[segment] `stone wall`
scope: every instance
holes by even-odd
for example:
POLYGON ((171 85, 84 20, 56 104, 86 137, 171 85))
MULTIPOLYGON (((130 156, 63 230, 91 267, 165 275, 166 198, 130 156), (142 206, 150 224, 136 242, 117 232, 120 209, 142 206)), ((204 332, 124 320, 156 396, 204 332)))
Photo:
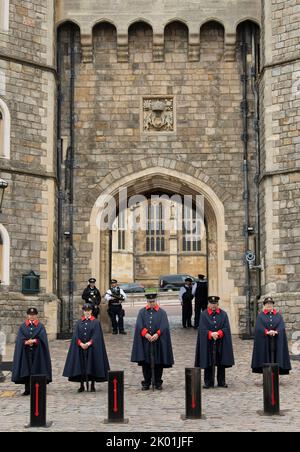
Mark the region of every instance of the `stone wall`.
POLYGON ((300 291, 300 227, 299 216, 300 194, 300 140, 299 135, 300 119, 300 63, 299 59, 300 47, 300 28, 299 5, 297 1, 277 1, 265 0, 263 4, 264 35, 263 40, 263 58, 264 66, 260 82, 262 119, 261 126, 262 170, 261 194, 262 214, 261 218, 262 230, 263 256, 265 256, 264 293, 274 294, 279 304, 284 308, 289 329, 299 329, 299 311, 298 302, 300 291))
MULTIPOLYGON (((0 288, 1 303, 0 318, 8 318, 7 306, 13 306, 12 322, 23 319, 27 307, 34 302, 40 308, 42 319, 49 319, 48 329, 53 339, 56 333, 58 309, 52 294, 56 291, 54 252, 56 246, 55 231, 56 175, 55 103, 56 85, 55 72, 52 67, 55 61, 54 34, 54 2, 50 0, 16 1, 10 0, 10 18, 8 31, 0 34, 0 69, 3 81, 0 99, 6 104, 11 116, 10 158, 0 158, 1 177, 9 183, 5 196, 0 222, 7 231, 10 241, 10 260, 6 263, 10 268, 10 281, 0 288), (32 270, 40 274, 41 290, 42 296, 34 299, 20 294, 22 275, 32 270)), ((12 338, 16 331, 16 325, 9 324, 5 326, 1 321, 1 326, 12 338)))
MULTIPOLYGON (((101 180, 111 172, 117 172, 132 162, 142 160, 145 156, 170 157, 176 164, 187 163, 212 179, 227 193, 232 196, 225 205, 228 247, 226 258, 230 261, 228 272, 241 296, 244 290, 243 237, 243 188, 242 167, 243 161, 241 135, 243 130, 240 109, 242 96, 240 56, 237 51, 236 61, 226 61, 224 53, 224 31, 222 26, 214 22, 202 27, 200 43, 200 61, 194 62, 189 61, 187 28, 181 23, 175 22, 166 27, 163 61, 155 63, 153 51, 153 35, 151 27, 143 22, 130 26, 128 38, 129 46, 129 62, 118 62, 116 30, 111 24, 101 24, 94 29, 94 55, 92 63, 77 62, 76 67, 76 185, 78 189, 76 195, 76 246, 77 254, 76 267, 78 287, 82 287, 87 276, 90 256, 89 249, 84 247, 87 242, 89 216, 96 199, 92 197, 91 188, 101 184, 101 180), (176 105, 176 130, 165 133, 145 133, 141 124, 142 98, 168 96, 174 98, 176 105)), ((64 85, 66 104, 69 86, 67 78, 64 85)), ((252 134, 250 145, 250 163, 254 150, 252 134)), ((67 125, 62 135, 68 135, 67 125)), ((249 170, 253 173, 252 162, 249 170)), ((65 117, 64 124, 68 125, 65 117)))

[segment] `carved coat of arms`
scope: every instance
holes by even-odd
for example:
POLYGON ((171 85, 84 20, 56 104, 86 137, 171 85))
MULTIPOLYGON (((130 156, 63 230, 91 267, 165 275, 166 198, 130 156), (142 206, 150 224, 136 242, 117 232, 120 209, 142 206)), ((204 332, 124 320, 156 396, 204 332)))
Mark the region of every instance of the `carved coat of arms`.
POLYGON ((153 131, 158 132, 163 131, 170 132, 174 131, 174 117, 173 102, 173 98, 155 98, 151 99, 144 99, 143 104, 143 111, 144 115, 143 128, 144 132, 151 132, 153 131))

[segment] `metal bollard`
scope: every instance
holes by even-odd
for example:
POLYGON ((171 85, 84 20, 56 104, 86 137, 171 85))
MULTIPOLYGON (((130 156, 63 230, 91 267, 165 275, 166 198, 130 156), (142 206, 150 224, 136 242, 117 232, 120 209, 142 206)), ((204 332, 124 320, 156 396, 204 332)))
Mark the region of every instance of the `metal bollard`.
POLYGON ((124 371, 110 371, 108 375, 108 418, 104 423, 128 423, 128 419, 124 419, 124 371))
POLYGON ((26 428, 46 428, 51 427, 52 423, 47 424, 46 417, 47 393, 47 377, 43 375, 35 375, 31 376, 30 383, 30 389, 31 393, 30 402, 30 424, 26 428))
POLYGON ((201 385, 201 368, 185 368, 185 379, 186 401, 186 412, 185 416, 182 416, 182 419, 203 419, 202 410, 201 385))
POLYGON ((267 364, 264 366, 263 373, 264 399, 264 415, 280 415, 280 401, 279 378, 279 368, 278 364, 267 364))

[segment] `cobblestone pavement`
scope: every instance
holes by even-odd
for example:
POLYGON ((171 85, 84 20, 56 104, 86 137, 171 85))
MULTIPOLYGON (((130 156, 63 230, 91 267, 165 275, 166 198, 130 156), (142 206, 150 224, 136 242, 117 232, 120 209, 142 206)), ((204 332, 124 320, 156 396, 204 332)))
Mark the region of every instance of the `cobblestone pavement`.
MULTIPOLYGON (((257 412, 263 408, 262 377, 253 375, 250 369, 252 342, 242 341, 238 338, 233 338, 236 358, 236 367, 227 372, 229 390, 217 389, 203 392, 203 410, 206 420, 194 421, 182 421, 181 416, 185 410, 184 367, 193 367, 197 332, 193 330, 183 330, 179 327, 180 318, 175 316, 171 318, 172 328, 172 338, 176 363, 173 369, 164 372, 164 390, 160 392, 140 392, 141 370, 137 365, 130 363, 131 346, 133 337, 134 319, 127 319, 128 336, 118 336, 106 335, 106 343, 112 370, 125 370, 125 417, 129 419, 129 425, 105 425, 104 420, 107 416, 107 383, 97 384, 97 394, 77 394, 77 384, 68 382, 61 376, 68 348, 68 341, 54 341, 51 346, 54 374, 54 381, 48 389, 48 421, 53 421, 53 426, 46 431, 75 431, 140 432, 146 431, 167 432, 188 432, 209 431, 213 425, 214 431, 300 431, 300 403, 299 378, 300 362, 293 362, 293 371, 291 376, 281 378, 281 406, 284 416, 280 417, 261 417, 257 412), (152 412, 150 425, 147 415, 152 412)), ((29 399, 21 396, 22 387, 18 387, 8 381, 0 386, 0 431, 24 431, 24 425, 29 422, 29 399)), ((6 360, 12 356, 12 347, 9 347, 6 360)))

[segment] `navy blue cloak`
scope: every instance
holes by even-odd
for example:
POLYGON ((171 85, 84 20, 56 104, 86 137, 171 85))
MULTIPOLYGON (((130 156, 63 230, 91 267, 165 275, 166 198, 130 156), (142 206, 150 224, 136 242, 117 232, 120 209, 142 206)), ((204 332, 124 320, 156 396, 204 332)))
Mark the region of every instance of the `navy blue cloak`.
POLYGON ((217 349, 217 365, 224 366, 225 368, 229 368, 235 365, 230 325, 229 320, 226 312, 220 309, 220 313, 215 315, 215 318, 209 314, 208 310, 201 313, 196 350, 195 367, 206 369, 213 366, 213 346, 214 340, 209 340, 209 332, 217 332, 222 329, 224 337, 216 342, 217 349))
POLYGON ((288 375, 291 369, 290 357, 285 326, 283 318, 279 313, 273 314, 261 312, 258 317, 256 324, 254 344, 252 363, 252 367, 253 373, 263 373, 263 365, 271 362, 271 338, 265 334, 267 330, 273 330, 279 333, 275 338, 275 350, 276 348, 275 362, 279 364, 280 372, 281 375, 288 375))
POLYGON ((159 365, 165 368, 170 368, 174 365, 174 360, 168 318, 166 312, 160 308, 157 310, 144 308, 139 312, 136 324, 135 333, 132 351, 131 361, 137 363, 141 366, 145 364, 151 365, 151 345, 154 349, 155 365, 159 365), (155 342, 151 343, 144 337, 141 334, 144 329, 148 330, 149 334, 153 335, 159 331, 160 331, 160 338, 155 342))
POLYGON ((37 326, 29 327, 24 321, 19 330, 16 342, 13 361, 12 381, 17 384, 25 384, 29 379, 31 375, 47 375, 47 383, 52 383, 52 368, 47 336, 45 328, 43 324, 39 322, 37 326), (25 346, 24 342, 30 339, 37 339, 37 344, 30 348, 29 346, 25 346))
POLYGON ((102 330, 100 322, 95 319, 85 320, 78 321, 76 327, 71 343, 63 373, 63 376, 68 378, 71 382, 77 382, 86 381, 86 375, 89 381, 103 382, 108 380, 108 372, 110 369, 102 330), (78 340, 84 343, 88 342, 92 340, 92 344, 87 350, 83 350, 78 344, 78 340))

